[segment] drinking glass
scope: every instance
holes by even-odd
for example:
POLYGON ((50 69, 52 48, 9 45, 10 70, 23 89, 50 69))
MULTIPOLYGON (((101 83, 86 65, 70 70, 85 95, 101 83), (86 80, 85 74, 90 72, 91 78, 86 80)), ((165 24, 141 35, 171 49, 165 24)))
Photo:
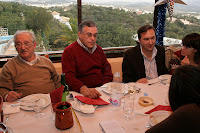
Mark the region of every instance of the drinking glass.
POLYGON ((134 93, 137 91, 137 87, 133 84, 128 84, 128 92, 129 94, 134 93))
POLYGON ((33 109, 36 113, 34 116, 34 117, 39 118, 43 117, 44 115, 45 114, 40 111, 42 111, 44 107, 44 103, 43 100, 39 100, 34 102, 33 103, 33 109))
POLYGON ((123 108, 124 112, 123 118, 127 120, 131 120, 133 118, 132 114, 134 109, 134 98, 132 94, 128 94, 130 95, 125 99, 123 108))

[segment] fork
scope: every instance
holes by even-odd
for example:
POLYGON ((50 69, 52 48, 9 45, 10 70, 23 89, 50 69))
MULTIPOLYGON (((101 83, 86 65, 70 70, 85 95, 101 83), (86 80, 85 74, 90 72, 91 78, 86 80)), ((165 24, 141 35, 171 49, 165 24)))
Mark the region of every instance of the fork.
MULTIPOLYGON (((33 105, 29 105, 21 104, 11 104, 11 107, 20 106, 33 107, 33 105)), ((32 102, 36 102, 40 100, 40 97, 39 99, 33 100, 30 101, 32 102)), ((20 102, 26 102, 26 100, 19 100, 18 102, 22 103, 20 102)))
POLYGON ((20 106, 33 107, 32 105, 25 105, 15 104, 11 104, 11 107, 20 106))

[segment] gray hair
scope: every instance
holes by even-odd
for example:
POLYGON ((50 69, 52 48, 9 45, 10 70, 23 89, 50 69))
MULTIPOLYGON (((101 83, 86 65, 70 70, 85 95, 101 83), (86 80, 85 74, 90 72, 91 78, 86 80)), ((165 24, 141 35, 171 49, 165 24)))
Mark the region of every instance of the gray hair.
POLYGON ((32 42, 36 42, 36 38, 34 32, 26 30, 18 30, 14 35, 14 40, 13 40, 15 44, 16 40, 16 36, 23 33, 27 33, 31 35, 32 39, 32 42))
POLYGON ((85 26, 90 27, 97 27, 95 23, 93 21, 89 20, 84 20, 86 21, 81 22, 78 28, 78 31, 82 32, 84 31, 82 31, 85 26))

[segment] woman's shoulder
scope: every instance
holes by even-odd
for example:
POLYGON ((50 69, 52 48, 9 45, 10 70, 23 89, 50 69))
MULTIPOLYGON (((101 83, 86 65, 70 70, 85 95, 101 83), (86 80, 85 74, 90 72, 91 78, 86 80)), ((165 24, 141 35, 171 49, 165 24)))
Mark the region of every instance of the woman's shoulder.
POLYGON ((189 119, 200 119, 200 105, 198 105, 194 103, 190 104, 186 104, 180 107, 176 110, 174 111, 174 115, 175 114, 181 117, 187 117, 189 119))

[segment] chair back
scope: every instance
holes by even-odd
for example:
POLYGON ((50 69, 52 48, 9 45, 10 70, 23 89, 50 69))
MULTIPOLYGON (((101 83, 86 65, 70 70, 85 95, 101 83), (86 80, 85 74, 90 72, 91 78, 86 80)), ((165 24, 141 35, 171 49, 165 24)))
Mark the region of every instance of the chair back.
POLYGON ((1 121, 0 122, 3 122, 3 108, 2 110, 3 106, 3 98, 4 97, 0 96, 0 113, 1 121))

